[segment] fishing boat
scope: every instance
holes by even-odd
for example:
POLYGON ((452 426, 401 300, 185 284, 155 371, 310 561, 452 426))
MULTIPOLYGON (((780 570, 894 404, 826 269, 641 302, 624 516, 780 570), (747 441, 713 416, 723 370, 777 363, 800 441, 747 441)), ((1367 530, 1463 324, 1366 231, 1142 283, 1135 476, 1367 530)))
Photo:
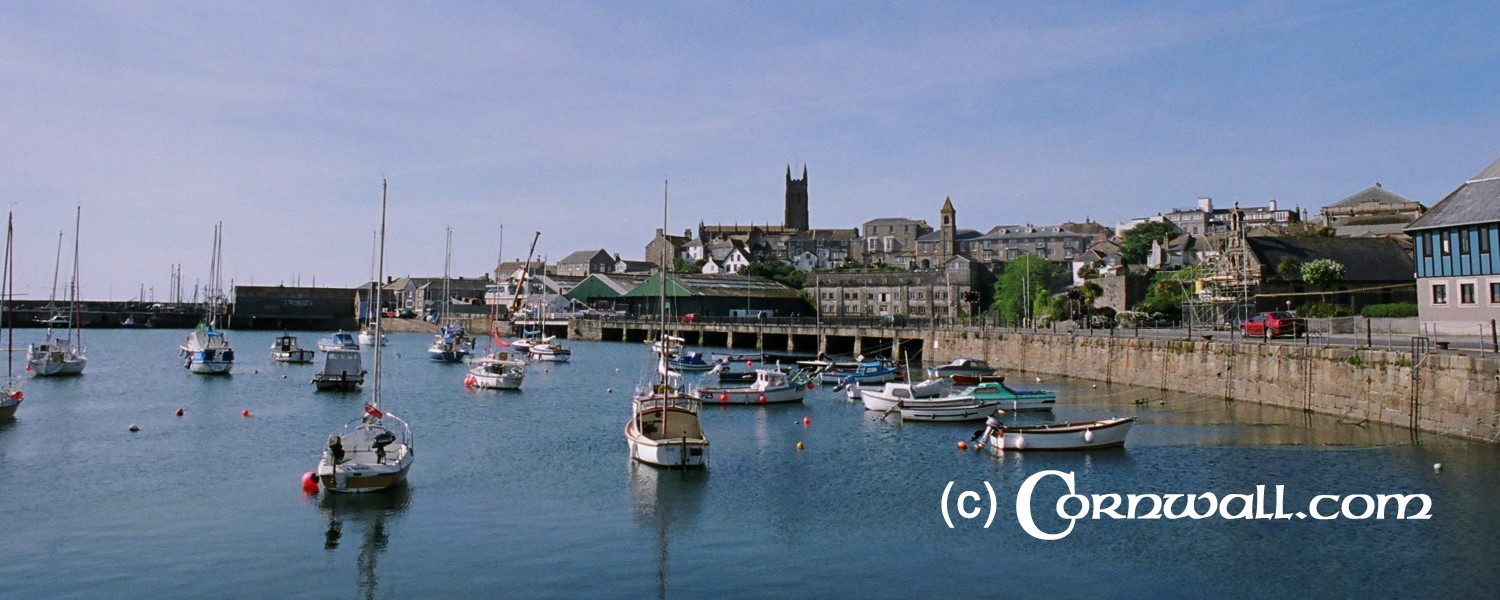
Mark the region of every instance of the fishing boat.
POLYGON ((971 398, 982 401, 997 403, 1000 407, 1010 411, 1049 410, 1055 405, 1057 397, 1055 392, 1046 390, 1017 390, 999 382, 990 382, 976 385, 959 392, 954 396, 971 398))
MULTIPOLYGON (((681 375, 668 368, 666 354, 656 353, 656 366, 650 382, 638 387, 632 398, 632 413, 624 428, 624 434, 631 459, 656 466, 707 467, 709 453, 709 441, 702 429, 699 417, 701 405, 697 398, 682 390, 681 375)), ((658 305, 660 312, 660 339, 666 336, 665 292, 668 276, 664 268, 658 271, 658 305)), ((664 231, 666 220, 666 198, 664 192, 664 231)), ((662 264, 669 264, 664 255, 662 264)))
POLYGON ((207 292, 204 317, 197 328, 186 336, 179 349, 184 361, 184 367, 197 374, 229 375, 233 367, 234 353, 224 334, 216 329, 216 321, 220 308, 225 302, 220 285, 222 273, 222 223, 215 225, 210 274, 210 286, 207 292))
POLYGON ((326 351, 324 357, 324 365, 313 377, 312 382, 318 391, 357 391, 364 382, 365 371, 362 366, 362 357, 358 350, 335 349, 326 351))
POLYGON ((919 382, 887 382, 881 389, 863 388, 860 399, 867 410, 878 411, 890 411, 899 404, 916 400, 929 400, 941 397, 951 389, 944 379, 929 379, 919 382))
POLYGON ((442 362, 461 362, 470 354, 475 342, 466 332, 464 326, 454 323, 440 329, 439 333, 435 335, 433 343, 428 347, 428 357, 432 360, 442 362))
POLYGON ((1033 426, 1005 426, 999 418, 989 418, 979 440, 996 453, 1002 453, 1007 450, 1080 450, 1123 446, 1135 417, 1117 417, 1108 419, 1082 422, 1070 422, 1033 426))
POLYGON ((21 388, 22 378, 14 372, 14 328, 12 306, 14 293, 13 244, 14 233, 13 224, 13 215, 8 214, 7 227, 7 237, 4 257, 3 272, 0 276, 0 316, 4 316, 6 327, 6 341, 7 373, 5 381, 0 383, 0 421, 13 419, 25 396, 21 388))
POLYGON ((466 387, 484 389, 492 389, 513 390, 520 389, 524 381, 526 362, 510 352, 504 351, 495 351, 476 358, 471 358, 467 363, 469 367, 465 382, 466 387))
POLYGON ((339 331, 328 337, 319 339, 317 345, 318 349, 326 352, 336 350, 350 350, 357 351, 360 349, 360 345, 354 336, 344 331, 339 331))
POLYGON ((786 373, 776 369, 757 369, 756 373, 757 379, 749 386, 700 388, 696 395, 702 402, 716 402, 720 404, 773 404, 803 402, 807 387, 806 383, 791 377, 786 373))
POLYGON ((271 346, 271 357, 273 361, 292 363, 310 363, 316 354, 314 350, 300 348, 297 337, 285 333, 275 339, 271 346))
POLYGON ((977 401, 971 398, 954 399, 956 400, 901 403, 899 410, 902 421, 954 422, 983 420, 995 414, 999 404, 992 402, 977 401))
MULTIPOLYGON (((357 333, 357 341, 360 346, 372 346, 376 343, 372 328, 364 327, 357 333)), ((388 337, 383 334, 380 338, 380 345, 387 345, 388 341, 388 337)))
POLYGON ((955 375, 983 376, 995 374, 996 368, 989 366, 984 360, 965 358, 959 358, 948 364, 928 367, 928 375, 932 377, 951 377, 955 375))
POLYGON ((75 223, 75 242, 72 277, 68 287, 69 293, 69 313, 62 323, 66 334, 62 337, 54 337, 52 326, 48 327, 44 342, 29 344, 27 353, 29 369, 34 376, 55 376, 78 375, 83 372, 87 362, 84 351, 78 295, 79 281, 79 243, 78 238, 81 222, 81 207, 78 207, 75 223))
POLYGON ((695 372, 704 371, 709 371, 715 367, 715 363, 709 361, 702 353, 694 351, 679 352, 672 355, 668 362, 669 366, 680 371, 691 371, 695 372))
MULTIPOLYGON (((382 348, 376 345, 373 352, 373 378, 371 400, 363 408, 360 418, 330 436, 313 476, 322 487, 332 492, 373 492, 388 488, 406 480, 414 459, 414 440, 408 423, 382 409, 381 371, 382 367, 382 348)), ((379 274, 383 280, 383 264, 386 212, 385 185, 383 181, 380 235, 379 274)), ((379 311, 372 322, 377 335, 381 332, 379 311)))

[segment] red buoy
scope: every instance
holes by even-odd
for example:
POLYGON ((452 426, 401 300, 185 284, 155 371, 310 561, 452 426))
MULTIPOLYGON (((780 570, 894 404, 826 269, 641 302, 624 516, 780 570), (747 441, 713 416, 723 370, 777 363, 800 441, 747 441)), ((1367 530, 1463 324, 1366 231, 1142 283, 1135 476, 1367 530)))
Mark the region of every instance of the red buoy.
POLYGON ((810 417, 805 416, 802 421, 803 425, 810 425, 810 417))
POLYGON ((758 402, 761 403, 766 403, 767 400, 765 395, 760 395, 758 398, 758 402))
POLYGON ((959 441, 957 444, 958 449, 962 450, 966 450, 968 446, 967 442, 963 441, 959 441))
POLYGON ((753 364, 751 360, 747 359, 745 362, 746 366, 749 367, 753 366, 753 364))
POLYGON ((807 384, 807 389, 811 390, 815 389, 815 385, 812 381, 807 384))
POLYGON ((251 412, 247 410, 249 409, 242 410, 242 414, 241 412, 242 417, 249 417, 251 412))
POLYGON ((183 408, 179 408, 175 411, 175 415, 180 417, 184 415, 184 410, 183 408))
POLYGON ((306 472, 302 478, 302 487, 303 491, 310 494, 314 494, 318 492, 319 484, 315 472, 306 472))
POLYGON ((719 397, 719 401, 722 402, 727 402, 729 398, 727 394, 728 393, 722 393, 719 397))

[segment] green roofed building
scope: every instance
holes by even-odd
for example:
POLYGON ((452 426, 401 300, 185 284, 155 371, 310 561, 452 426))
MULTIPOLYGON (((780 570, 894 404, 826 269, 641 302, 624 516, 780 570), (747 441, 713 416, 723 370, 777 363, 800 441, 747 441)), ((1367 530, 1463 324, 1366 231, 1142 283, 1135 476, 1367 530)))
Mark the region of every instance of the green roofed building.
MULTIPOLYGON (((708 316, 776 316, 811 315, 813 310, 798 290, 767 278, 730 275, 670 274, 667 279, 666 294, 668 314, 679 317, 690 313, 708 316)), ((653 274, 620 298, 632 315, 653 315, 658 313, 659 308, 657 303, 661 288, 661 273, 653 274)))

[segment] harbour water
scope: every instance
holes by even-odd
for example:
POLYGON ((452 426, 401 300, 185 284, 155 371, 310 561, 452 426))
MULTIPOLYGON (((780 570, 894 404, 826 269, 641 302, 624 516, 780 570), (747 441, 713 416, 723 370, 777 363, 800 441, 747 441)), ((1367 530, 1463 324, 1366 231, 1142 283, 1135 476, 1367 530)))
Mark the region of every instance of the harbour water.
MULTIPOLYGON (((322 498, 303 494, 299 479, 314 467, 328 433, 357 416, 369 393, 317 393, 309 383, 316 366, 274 364, 267 350, 276 332, 229 331, 239 358, 234 377, 190 375, 176 356, 181 330, 86 331, 90 361, 82 378, 30 380, 16 421, 0 424, 0 598, 52 598, 777 597, 818 598, 1017 597, 1492 597, 1500 579, 1491 561, 1500 549, 1495 493, 1500 487, 1500 448, 1429 435, 1415 445, 1409 431, 1239 403, 1082 381, 1035 381, 1012 374, 1017 386, 1057 389, 1059 421, 1136 414, 1140 419, 1122 451, 993 454, 956 448, 976 424, 902 424, 820 387, 801 406, 706 407, 702 423, 712 443, 711 467, 702 473, 659 470, 630 463, 622 436, 631 389, 647 368, 649 351, 643 344, 574 342, 571 364, 532 365, 522 392, 465 390, 462 365, 435 364, 425 357, 426 335, 393 335, 386 351, 385 407, 413 424, 417 455, 408 486, 382 495, 322 498), (1431 500, 1430 519, 1120 519, 1078 520, 1062 540, 1040 541, 1019 525, 1016 492, 1035 474, 1051 470, 1075 474, 1079 494, 1249 494, 1281 485, 1287 512, 1304 510, 1315 495, 1426 494, 1431 500), (983 527, 991 506, 985 483, 997 492, 992 525, 983 527)), ((1058 477, 1037 484, 1032 505, 1038 528, 1056 534, 1070 523, 1050 514, 1065 491, 1058 477)), ((294 332, 311 348, 320 333, 294 332)))

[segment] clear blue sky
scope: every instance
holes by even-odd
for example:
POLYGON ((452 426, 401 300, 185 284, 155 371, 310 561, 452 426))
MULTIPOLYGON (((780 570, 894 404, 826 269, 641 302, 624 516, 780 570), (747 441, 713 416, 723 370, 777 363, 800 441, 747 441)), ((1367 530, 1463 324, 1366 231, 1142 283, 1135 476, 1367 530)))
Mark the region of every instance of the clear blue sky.
POLYGON ((207 276, 213 222, 225 221, 225 272, 237 283, 353 286, 368 280, 382 175, 390 180, 392 213, 386 272, 395 276, 441 274, 445 227, 454 227, 454 273, 476 275, 492 268, 502 243, 506 258, 523 256, 533 231, 542 231, 539 252, 554 261, 575 250, 600 247, 638 259, 661 219, 662 181, 671 180, 671 230, 708 223, 781 223, 785 167, 809 168, 812 226, 854 227, 871 218, 898 216, 935 220, 944 197, 952 197, 961 228, 1092 219, 1106 224, 1192 205, 1196 197, 1319 208, 1376 183, 1429 206, 1500 155, 1500 5, 1489 2, 896 2, 430 2, 5 2, 0 8, 0 189, 17 221, 18 288, 31 299, 49 294, 58 232, 71 229, 74 205, 83 205, 83 296, 125 300, 145 285, 165 299, 171 265, 182 263, 188 286, 207 276))

